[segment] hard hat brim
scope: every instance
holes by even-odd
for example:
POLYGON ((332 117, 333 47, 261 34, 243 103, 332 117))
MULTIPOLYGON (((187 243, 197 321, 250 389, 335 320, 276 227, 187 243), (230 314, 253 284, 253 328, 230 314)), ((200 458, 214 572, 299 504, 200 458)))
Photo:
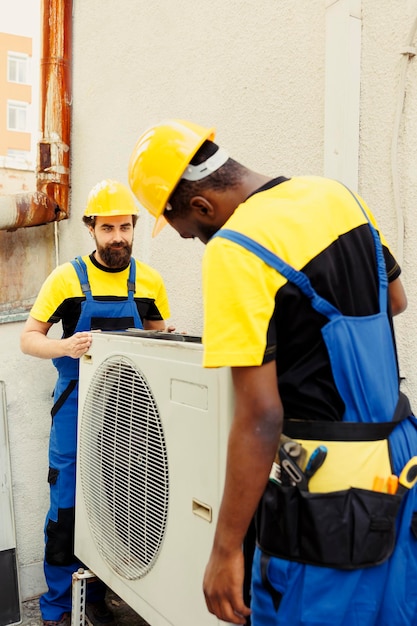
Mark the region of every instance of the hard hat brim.
POLYGON ((163 229, 168 223, 164 215, 162 213, 155 221, 155 222, 152 233, 152 238, 156 237, 163 229))

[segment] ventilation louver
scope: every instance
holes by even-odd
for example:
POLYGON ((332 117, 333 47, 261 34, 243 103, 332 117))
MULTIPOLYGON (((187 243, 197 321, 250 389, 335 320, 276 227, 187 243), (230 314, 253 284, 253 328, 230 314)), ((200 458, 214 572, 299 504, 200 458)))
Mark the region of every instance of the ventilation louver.
POLYGON ((88 521, 98 551, 111 569, 126 579, 133 580, 145 576, 154 565, 160 552, 166 529, 169 491, 167 451, 161 419, 151 390, 145 378, 132 361, 126 357, 112 356, 104 361, 96 371, 87 393, 83 408, 80 434, 79 477, 83 491, 88 521))

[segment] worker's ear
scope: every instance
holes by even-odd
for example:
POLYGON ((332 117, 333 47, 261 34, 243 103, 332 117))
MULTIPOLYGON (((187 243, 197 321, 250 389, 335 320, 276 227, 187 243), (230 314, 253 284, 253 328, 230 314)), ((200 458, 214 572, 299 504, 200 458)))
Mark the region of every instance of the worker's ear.
POLYGON ((199 195, 191 198, 190 202, 190 206, 191 210, 198 214, 200 216, 208 217, 212 217, 214 213, 214 207, 210 200, 203 196, 199 195))
POLYGON ((90 225, 88 225, 88 230, 91 237, 94 237, 94 228, 90 225))

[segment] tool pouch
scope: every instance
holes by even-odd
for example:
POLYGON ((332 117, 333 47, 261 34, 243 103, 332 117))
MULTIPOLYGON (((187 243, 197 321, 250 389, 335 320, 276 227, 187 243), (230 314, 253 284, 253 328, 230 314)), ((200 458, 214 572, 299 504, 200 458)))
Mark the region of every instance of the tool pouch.
POLYGON ((292 423, 287 421, 285 425, 285 434, 297 441, 310 453, 318 445, 323 442, 329 450, 326 460, 309 484, 309 491, 269 481, 256 515, 257 541, 261 549, 270 555, 310 564, 342 569, 353 569, 376 565, 386 560, 393 551, 395 543, 396 519, 402 496, 372 491, 372 479, 375 474, 390 475, 391 469, 388 436, 396 424, 321 423, 305 422, 292 423))
POLYGON ((380 564, 392 554, 395 543, 396 516, 401 502, 401 496, 387 494, 356 488, 326 493, 312 493, 300 490, 296 487, 284 487, 269 480, 269 482, 257 512, 256 520, 258 545, 267 554, 305 563, 343 569, 355 569, 380 564))

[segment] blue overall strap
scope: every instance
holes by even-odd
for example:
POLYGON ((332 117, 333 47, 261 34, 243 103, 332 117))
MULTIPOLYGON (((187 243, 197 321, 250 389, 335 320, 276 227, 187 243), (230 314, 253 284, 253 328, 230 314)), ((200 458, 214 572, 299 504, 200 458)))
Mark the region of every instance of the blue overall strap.
POLYGON ((79 279, 81 288, 83 293, 86 297, 87 300, 92 298, 91 292, 91 288, 88 279, 87 270, 86 265, 80 255, 71 261, 71 262, 76 272, 79 279))
POLYGON ((379 303, 381 312, 387 312, 388 302, 387 294, 388 284, 388 279, 382 245, 379 234, 371 222, 367 214, 355 194, 347 187, 343 185, 352 196, 366 218, 370 228, 374 241, 376 253, 376 259, 379 283, 379 303))
MULTIPOLYGON (((74 259, 71 262, 76 272, 79 279, 81 288, 83 293, 86 297, 86 299, 92 299, 91 289, 88 278, 87 269, 86 265, 82 258, 79 256, 74 259)), ((131 258, 129 274, 127 282, 128 297, 132 301, 136 288, 136 263, 135 259, 131 258)))
POLYGON ((296 270, 272 252, 254 240, 241 233, 228 229, 221 229, 211 238, 220 237, 225 238, 242 246, 263 260, 268 265, 274 268, 290 282, 296 285, 310 300, 313 307, 316 311, 330 319, 334 319, 342 315, 333 305, 317 294, 312 286, 308 277, 302 272, 296 270))
POLYGON ((130 266, 129 275, 127 283, 128 293, 129 300, 133 300, 135 291, 136 289, 136 262, 134 258, 132 257, 130 262, 130 266))

